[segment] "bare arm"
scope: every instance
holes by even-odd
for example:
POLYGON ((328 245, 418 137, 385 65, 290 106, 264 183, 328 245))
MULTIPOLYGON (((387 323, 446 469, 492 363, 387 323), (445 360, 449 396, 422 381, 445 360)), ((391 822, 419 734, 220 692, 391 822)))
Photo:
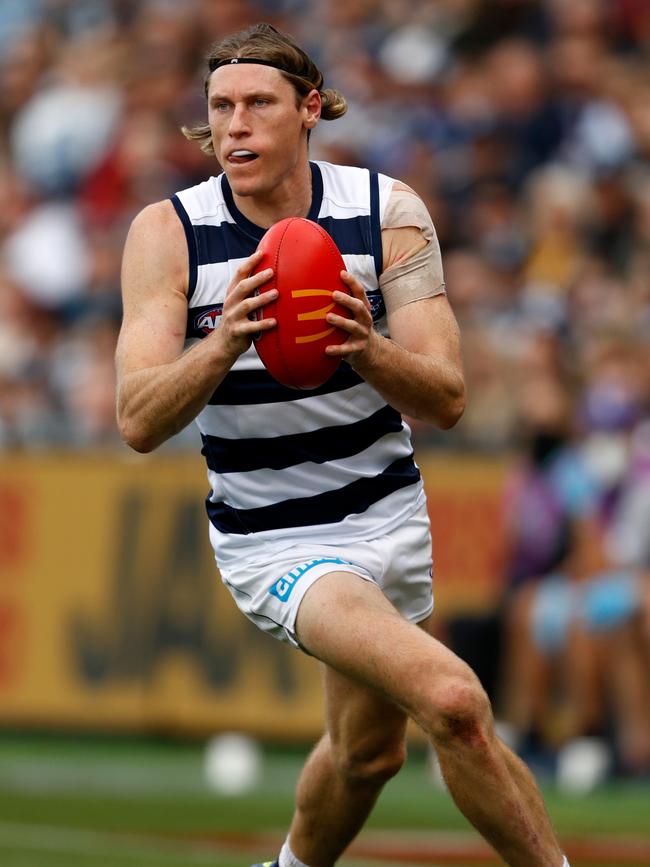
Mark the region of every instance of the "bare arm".
MULTIPOLYGON (((367 300, 362 285, 351 275, 343 271, 343 280, 350 288, 353 297, 335 293, 335 299, 352 311, 353 318, 348 320, 329 314, 330 322, 350 332, 350 338, 339 347, 328 347, 328 353, 342 356, 394 407, 404 414, 430 423, 441 428, 453 427, 463 413, 465 402, 465 389, 462 368, 459 330, 453 313, 440 284, 442 277, 441 268, 424 269, 424 276, 433 281, 430 290, 432 297, 421 297, 429 292, 424 286, 422 292, 409 285, 408 290, 400 293, 399 284, 390 291, 403 299, 388 306, 388 323, 392 340, 385 338, 374 330, 367 300)), ((410 261, 427 243, 415 227, 406 225, 381 232, 384 250, 384 273, 388 274, 390 268, 410 261)), ((400 276, 394 281, 407 280, 412 284, 413 275, 400 276)), ((393 189, 410 189, 397 183, 393 189)))
POLYGON ((414 302, 394 312, 389 318, 392 339, 385 338, 372 328, 372 321, 362 288, 350 274, 343 277, 354 295, 346 301, 345 293, 335 293, 333 298, 352 310, 355 318, 348 321, 332 315, 328 317, 333 324, 350 331, 352 337, 339 347, 328 347, 328 353, 342 355, 366 381, 379 391, 389 404, 402 413, 444 429, 452 427, 462 415, 465 403, 465 392, 460 355, 458 327, 446 297, 442 295, 414 302), (362 308, 366 310, 367 316, 363 315, 362 308))
POLYGON ((133 222, 125 247, 122 276, 124 316, 117 349, 117 420, 123 439, 137 451, 151 451, 191 422, 205 405, 238 356, 249 347, 254 331, 275 325, 271 319, 256 324, 247 317, 250 312, 268 302, 275 293, 270 292, 250 297, 253 290, 270 278, 270 271, 246 279, 259 257, 258 253, 244 262, 229 289, 219 327, 188 351, 183 352, 186 328, 188 256, 183 229, 170 202, 161 202, 144 209, 133 222))

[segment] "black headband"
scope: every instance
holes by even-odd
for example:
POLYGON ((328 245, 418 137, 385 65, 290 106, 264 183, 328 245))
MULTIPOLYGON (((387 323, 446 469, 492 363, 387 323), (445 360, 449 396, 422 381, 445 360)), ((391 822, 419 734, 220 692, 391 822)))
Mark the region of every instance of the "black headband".
POLYGON ((259 58, 247 57, 233 57, 235 58, 224 59, 215 64, 211 69, 211 72, 223 66, 245 64, 254 64, 263 65, 275 68, 286 73, 296 75, 278 63, 268 60, 259 58))

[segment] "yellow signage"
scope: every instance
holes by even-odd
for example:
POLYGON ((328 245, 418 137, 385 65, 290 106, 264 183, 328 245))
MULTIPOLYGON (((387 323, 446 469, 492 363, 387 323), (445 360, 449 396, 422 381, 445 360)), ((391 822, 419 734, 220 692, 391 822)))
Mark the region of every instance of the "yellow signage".
MULTIPOLYGON (((175 731, 198 734, 227 729, 244 730, 267 737, 314 738, 321 729, 320 677, 314 660, 258 631, 239 611, 219 579, 209 541, 204 502, 207 486, 202 461, 194 455, 130 456, 5 455, 0 458, 0 725, 49 725, 107 729, 175 731)), ((501 474, 499 467, 446 460, 420 461, 426 481, 433 523, 438 611, 461 605, 489 605, 498 594, 499 534, 495 532, 501 474)))

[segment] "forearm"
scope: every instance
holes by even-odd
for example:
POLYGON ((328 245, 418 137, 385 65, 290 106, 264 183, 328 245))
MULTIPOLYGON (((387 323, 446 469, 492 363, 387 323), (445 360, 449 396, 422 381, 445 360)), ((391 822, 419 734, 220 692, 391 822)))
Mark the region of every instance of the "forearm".
POLYGON ((217 340, 211 335, 171 362, 123 374, 120 378, 117 396, 117 416, 119 429, 125 442, 138 452, 149 452, 156 448, 191 422, 208 402, 212 394, 230 368, 233 360, 228 358, 217 340))
POLYGON ((355 370, 385 398, 388 403, 403 414, 416 418, 443 429, 451 428, 461 416, 465 405, 465 388, 461 370, 450 361, 409 351, 391 340, 376 334, 374 351, 352 362, 355 370))

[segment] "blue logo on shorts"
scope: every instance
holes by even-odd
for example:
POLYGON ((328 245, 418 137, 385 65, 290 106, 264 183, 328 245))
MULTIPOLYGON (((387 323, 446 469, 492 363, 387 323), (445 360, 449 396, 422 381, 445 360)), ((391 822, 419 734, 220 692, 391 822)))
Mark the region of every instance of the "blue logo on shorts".
POLYGON ((269 593, 277 598, 282 602, 286 602, 289 598, 295 585, 302 576, 313 567, 322 564, 328 563, 349 565, 349 561, 346 561, 339 558, 317 558, 319 559, 310 560, 300 565, 295 567, 276 581, 274 583, 269 590, 269 593))

